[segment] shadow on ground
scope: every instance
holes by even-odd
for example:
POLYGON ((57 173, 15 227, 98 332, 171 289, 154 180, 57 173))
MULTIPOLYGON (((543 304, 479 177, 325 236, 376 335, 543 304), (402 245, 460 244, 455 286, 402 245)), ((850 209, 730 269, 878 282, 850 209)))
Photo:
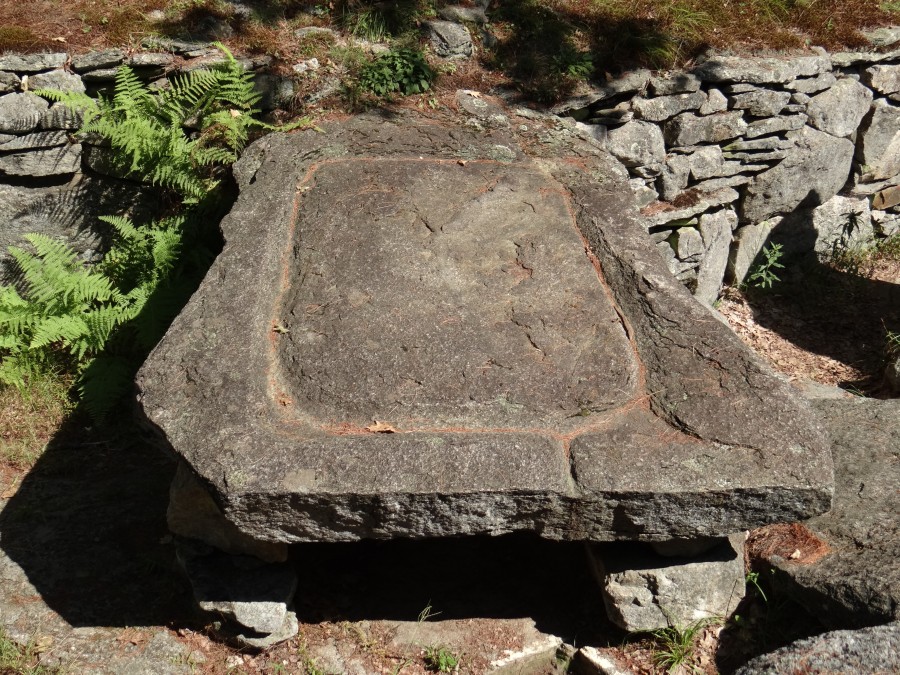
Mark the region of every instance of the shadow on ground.
MULTIPOLYGON (((0 513, 0 550, 24 571, 40 598, 22 598, 22 602, 42 601, 74 627, 92 626, 131 627, 164 625, 200 627, 193 611, 189 586, 177 568, 165 520, 168 490, 176 465, 159 450, 143 442, 130 428, 111 437, 69 420, 0 513)), ((291 553, 301 575, 296 608, 301 622, 380 620, 414 621, 428 605, 439 619, 532 617, 539 629, 583 644, 591 633, 613 631, 604 614, 598 587, 591 576, 582 544, 546 542, 535 536, 518 535, 502 537, 296 545, 291 553)))

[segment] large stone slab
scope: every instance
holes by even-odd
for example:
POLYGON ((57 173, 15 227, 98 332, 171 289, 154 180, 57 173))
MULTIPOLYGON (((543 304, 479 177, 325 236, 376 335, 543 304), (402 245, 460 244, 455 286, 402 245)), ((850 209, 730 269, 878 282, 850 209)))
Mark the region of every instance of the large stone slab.
POLYGON ((210 492, 225 518, 259 541, 286 542, 474 534, 531 530, 553 539, 650 541, 726 534, 759 524, 812 516, 830 506, 831 462, 823 436, 808 408, 670 275, 646 235, 630 200, 626 171, 604 151, 565 127, 544 128, 533 120, 518 138, 505 131, 479 132, 400 118, 359 117, 312 132, 269 136, 251 146, 236 168, 242 196, 222 225, 226 245, 200 288, 137 377, 143 411, 210 492))
POLYGON ((835 498, 833 511, 807 522, 808 527, 828 544, 829 553, 812 562, 794 561, 787 556, 770 558, 770 563, 778 569, 785 589, 831 628, 848 628, 900 620, 900 507, 896 498, 900 490, 900 399, 881 401, 855 397, 848 399, 822 399, 814 403, 825 419, 832 438, 835 463, 835 498))

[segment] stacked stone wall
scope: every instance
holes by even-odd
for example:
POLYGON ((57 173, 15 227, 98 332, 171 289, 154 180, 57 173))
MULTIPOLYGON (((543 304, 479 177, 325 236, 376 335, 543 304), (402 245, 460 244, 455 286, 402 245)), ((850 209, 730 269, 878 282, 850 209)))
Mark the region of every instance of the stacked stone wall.
POLYGON ((576 124, 628 167, 630 183, 648 231, 673 274, 689 286, 705 303, 714 303, 723 282, 743 283, 767 241, 781 243, 785 254, 817 253, 826 256, 837 248, 870 245, 875 238, 895 234, 900 226, 900 51, 829 54, 820 49, 806 55, 759 57, 713 56, 689 71, 662 73, 637 71, 556 108, 554 112, 576 118, 576 124))

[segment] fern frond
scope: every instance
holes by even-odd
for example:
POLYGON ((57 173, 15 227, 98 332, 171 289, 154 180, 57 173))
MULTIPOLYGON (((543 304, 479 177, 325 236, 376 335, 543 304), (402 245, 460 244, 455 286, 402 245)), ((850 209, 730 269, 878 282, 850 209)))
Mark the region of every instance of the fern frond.
MULTIPOLYGON (((51 316, 44 318, 35 328, 34 333, 28 348, 34 350, 57 343, 69 346, 78 346, 83 336, 87 335, 89 328, 83 319, 77 316, 69 315, 51 316)), ((76 354, 79 358, 84 354, 76 354)))
POLYGON ((119 402, 132 390, 136 366, 127 359, 117 356, 98 356, 81 373, 76 387, 82 399, 82 404, 94 420, 102 422, 119 402))

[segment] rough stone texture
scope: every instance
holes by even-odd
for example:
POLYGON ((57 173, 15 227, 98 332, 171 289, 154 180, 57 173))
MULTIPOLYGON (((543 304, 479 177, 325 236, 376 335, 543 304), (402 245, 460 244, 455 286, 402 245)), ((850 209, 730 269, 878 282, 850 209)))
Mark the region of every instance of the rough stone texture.
POLYGON ((21 150, 53 147, 68 144, 68 139, 67 134, 63 131, 46 131, 23 135, 14 135, 0 134, 0 152, 7 152, 21 150))
POLYGON ((706 146, 699 148, 688 156, 691 177, 695 180, 703 180, 714 177, 721 176, 724 165, 724 159, 721 147, 717 145, 706 146))
POLYGON ((868 68, 863 72, 863 81, 878 92, 885 95, 900 92, 900 65, 876 65, 868 68))
POLYGON ((813 403, 824 419, 831 436, 835 465, 835 500, 832 512, 809 521, 805 524, 830 546, 830 553, 813 563, 801 564, 781 558, 773 558, 769 561, 779 572, 780 585, 830 627, 847 628, 896 621, 900 616, 900 517, 897 495, 900 490, 900 399, 878 400, 854 397, 850 399, 817 400, 813 403))
POLYGON ((35 129, 39 124, 44 113, 49 107, 49 102, 29 92, 8 94, 0 97, 0 133, 26 133, 35 129))
POLYGON ((703 303, 711 306, 716 300, 723 282, 729 256, 733 230, 737 224, 737 215, 730 209, 723 210, 701 216, 699 226, 703 242, 704 250, 698 272, 694 296, 703 303))
POLYGON ((14 91, 18 88, 21 82, 20 78, 13 73, 0 71, 0 94, 2 94, 14 91))
POLYGON ((742 220, 753 222, 759 222, 775 214, 790 212, 801 205, 812 207, 826 202, 841 189, 849 176, 854 149, 853 142, 807 127, 790 136, 796 142, 796 146, 786 151, 787 155, 777 166, 759 174, 748 184, 741 207, 742 220))
POLYGON ((889 361, 885 368, 884 376, 885 382, 892 392, 896 394, 900 394, 900 356, 895 356, 889 360, 889 361))
POLYGON ((732 108, 746 110, 749 115, 760 117, 777 115, 788 103, 790 99, 790 92, 762 89, 736 94, 731 97, 732 108))
POLYGON ((125 55, 123 50, 115 48, 99 51, 95 51, 73 57, 72 62, 72 68, 79 73, 87 71, 116 67, 124 61, 125 55))
POLYGON ((22 235, 33 231, 68 241, 89 260, 100 244, 98 215, 122 214, 128 208, 142 210, 147 209, 152 198, 147 193, 137 190, 134 184, 83 176, 62 187, 30 188, 0 184, 0 268, 9 259, 6 252, 9 245, 21 245, 22 235))
POLYGON ((29 86, 32 90, 45 89, 69 92, 85 92, 85 87, 80 77, 61 69, 57 69, 52 71, 31 76, 29 80, 29 86))
POLYGON ((199 483, 185 464, 180 463, 170 489, 170 497, 167 512, 167 523, 171 532, 182 537, 201 541, 221 551, 232 554, 253 556, 267 562, 283 562, 287 560, 287 548, 284 544, 256 541, 241 532, 231 523, 224 518, 220 510, 208 493, 199 483))
POLYGON ((714 548, 696 557, 680 557, 662 556, 646 546, 623 543, 596 545, 588 549, 601 581, 605 606, 611 622, 628 631, 649 631, 674 625, 687 626, 703 619, 730 615, 744 596, 745 580, 743 546, 744 536, 739 534, 723 540, 714 548))
POLYGON ((883 99, 878 99, 872 104, 871 114, 862 127, 857 142, 856 159, 864 168, 864 173, 872 180, 877 181, 890 178, 900 173, 900 109, 883 99))
POLYGON ((730 204, 738 199, 738 193, 732 189, 727 187, 708 193, 701 193, 696 196, 691 205, 680 208, 672 208, 656 211, 644 217, 649 227, 655 227, 678 220, 687 219, 724 204, 730 204))
POLYGON ((765 84, 786 83, 799 77, 815 76, 831 70, 831 62, 828 56, 823 53, 815 56, 791 57, 749 58, 730 56, 714 56, 695 68, 694 72, 703 80, 713 82, 742 82, 754 84, 765 84))
POLYGON ((8 54, 0 57, 0 70, 11 71, 18 73, 35 73, 56 68, 61 68, 65 63, 68 55, 64 53, 47 53, 45 54, 30 54, 26 55, 8 54))
POLYGON ((285 563, 265 563, 249 556, 235 556, 208 551, 190 544, 184 544, 178 547, 178 558, 190 581, 196 601, 203 611, 223 617, 240 627, 238 636, 255 641, 256 646, 266 646, 292 637, 297 631, 297 620, 288 609, 297 587, 297 574, 293 566, 285 563), (284 635, 285 628, 290 626, 294 628, 292 634, 284 635))
POLYGON ((813 127, 839 137, 849 137, 857 128, 868 110, 873 98, 871 90, 853 79, 843 78, 829 89, 813 97, 807 106, 808 122, 813 127))
POLYGON ((147 361, 138 378, 143 411, 196 473, 229 521, 258 541, 293 542, 536 531, 548 539, 651 540, 719 536, 765 522, 795 520, 829 508, 831 461, 820 430, 803 402, 672 278, 651 246, 630 201, 626 172, 611 157, 567 127, 531 127, 523 137, 422 124, 411 116, 394 120, 364 116, 314 131, 268 136, 246 150, 235 172, 243 193, 222 226, 226 245, 201 287, 147 361))
POLYGON ((668 121, 664 128, 665 142, 670 146, 676 146, 695 145, 701 143, 716 143, 742 135, 747 130, 747 124, 743 119, 741 112, 728 112, 715 114, 704 117, 699 117, 689 113, 684 113, 668 121))
POLYGON ((60 147, 6 155, 0 156, 0 175, 17 176, 32 176, 36 177, 51 176, 74 173, 80 169, 81 148, 80 144, 67 145, 60 147))
POLYGON ((651 77, 649 84, 649 90, 655 96, 664 96, 676 94, 696 92, 700 89, 701 81, 697 76, 690 73, 682 72, 669 73, 665 76, 657 76, 651 77))
POLYGON ((808 118, 805 114, 797 114, 756 120, 748 124, 746 129, 743 134, 746 138, 750 138, 799 129, 804 126, 808 118))
POLYGON ((57 102, 52 104, 42 115, 39 125, 41 129, 58 130, 77 130, 82 126, 83 120, 83 115, 73 111, 61 102, 57 102))
POLYGON ((798 79, 785 85, 786 89, 803 94, 812 94, 829 88, 835 84, 837 80, 832 73, 824 73, 820 75, 812 78, 806 78, 798 79))
POLYGON ((634 675, 634 671, 626 666, 622 666, 618 664, 613 654, 601 652, 598 648, 586 646, 579 649, 575 657, 576 668, 575 672, 581 675, 634 675))
POLYGON ((487 23, 487 18, 484 8, 480 7, 469 7, 458 5, 444 6, 438 11, 441 18, 451 22, 467 22, 481 25, 487 23))
POLYGON ((651 122, 658 122, 668 119, 681 112, 699 109, 706 101, 708 96, 703 92, 697 91, 690 93, 685 93, 653 98, 636 98, 632 103, 632 108, 639 118, 651 122))
POLYGON ((424 23, 428 32, 428 38, 436 55, 443 58, 470 58, 474 52, 474 48, 468 28, 460 24, 449 21, 429 21, 424 23))
POLYGON ((699 231, 691 227, 683 227, 676 230, 672 240, 673 248, 678 259, 684 262, 699 262, 700 259, 704 252, 704 243, 699 231))
POLYGON ((658 126, 649 122, 639 121, 632 121, 620 127, 607 131, 606 149, 627 167, 632 167, 662 163, 665 158, 665 147, 662 133, 658 126))
POLYGON ((728 107, 728 99, 720 90, 713 88, 709 90, 707 102, 702 105, 698 111, 699 115, 709 115, 720 112, 725 112, 728 107))
POLYGON ((160 52, 138 52, 128 57, 127 62, 130 67, 140 69, 147 68, 156 69, 167 68, 174 63, 175 57, 171 54, 160 52))
POLYGON ((574 110, 588 107, 611 98, 643 90, 648 85, 652 72, 644 68, 626 73, 621 77, 608 82, 602 87, 589 86, 585 85, 584 89, 578 95, 568 99, 552 107, 549 112, 556 115, 561 115, 574 110))
POLYGON ((686 188, 689 179, 691 162, 685 155, 668 155, 662 167, 660 175, 657 180, 657 187, 661 198, 666 201, 670 201, 676 198, 680 192, 686 188))
POLYGON ((852 673, 856 675, 880 675, 900 671, 900 622, 855 630, 839 630, 798 641, 767 654, 757 657, 738 669, 734 675, 782 675, 786 673, 802 673, 806 675, 830 675, 838 673, 852 673))
POLYGON ((783 245, 785 254, 801 254, 813 251, 824 257, 845 250, 870 246, 874 237, 869 201, 865 198, 859 199, 836 195, 823 204, 812 209, 800 208, 785 217, 773 232, 773 240, 783 245))
POLYGON ((727 269, 727 278, 736 285, 742 284, 748 275, 761 251, 768 242, 773 228, 783 220, 779 217, 756 224, 751 224, 740 228, 736 231, 733 244, 731 248, 727 269))

